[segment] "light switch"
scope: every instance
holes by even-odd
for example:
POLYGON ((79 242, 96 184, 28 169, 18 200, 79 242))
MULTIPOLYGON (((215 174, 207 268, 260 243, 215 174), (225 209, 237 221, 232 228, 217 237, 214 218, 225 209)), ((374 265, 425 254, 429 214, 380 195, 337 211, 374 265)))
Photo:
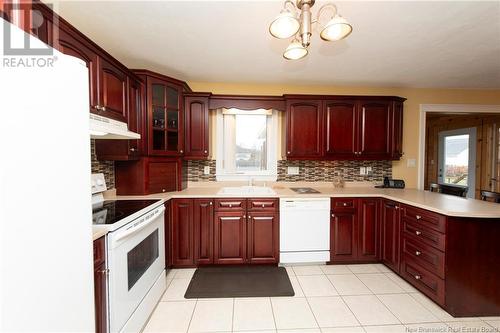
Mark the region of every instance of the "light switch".
POLYGON ((210 166, 204 166, 204 175, 209 175, 210 173, 210 166))
POLYGON ((412 168, 416 167, 416 159, 412 158, 410 159, 408 159, 407 162, 407 167, 412 168))
POLYGON ((299 167, 294 167, 290 166, 288 167, 287 168, 287 174, 290 175, 299 175, 299 167))

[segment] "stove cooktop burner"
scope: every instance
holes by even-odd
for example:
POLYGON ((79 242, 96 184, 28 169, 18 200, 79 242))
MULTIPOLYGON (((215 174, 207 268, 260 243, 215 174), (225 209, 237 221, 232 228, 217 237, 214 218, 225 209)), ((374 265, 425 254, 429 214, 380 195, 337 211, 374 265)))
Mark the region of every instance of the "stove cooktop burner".
POLYGON ((157 200, 107 200, 97 206, 93 207, 93 225, 106 225, 113 224, 145 208, 159 201, 157 200))

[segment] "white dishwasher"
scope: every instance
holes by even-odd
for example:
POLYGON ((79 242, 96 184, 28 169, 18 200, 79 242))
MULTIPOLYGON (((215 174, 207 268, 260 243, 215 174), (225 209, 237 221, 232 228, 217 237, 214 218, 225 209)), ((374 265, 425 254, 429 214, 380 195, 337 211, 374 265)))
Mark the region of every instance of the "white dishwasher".
POLYGON ((290 199, 282 198, 280 201, 280 263, 296 263, 319 262, 325 262, 330 260, 330 198, 296 198, 290 199))

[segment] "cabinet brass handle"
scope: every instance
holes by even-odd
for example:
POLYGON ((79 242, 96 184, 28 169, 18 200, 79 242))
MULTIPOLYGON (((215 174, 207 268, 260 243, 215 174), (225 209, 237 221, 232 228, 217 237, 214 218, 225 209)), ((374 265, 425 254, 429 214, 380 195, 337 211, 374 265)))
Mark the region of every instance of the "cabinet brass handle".
POLYGON ((420 275, 416 275, 413 277, 417 280, 420 280, 421 278, 421 276, 420 275))
POLYGON ((416 219, 419 220, 422 218, 420 215, 416 215, 416 219))
POLYGON ((417 250, 416 252, 415 250, 415 255, 417 256, 421 255, 421 252, 417 250))

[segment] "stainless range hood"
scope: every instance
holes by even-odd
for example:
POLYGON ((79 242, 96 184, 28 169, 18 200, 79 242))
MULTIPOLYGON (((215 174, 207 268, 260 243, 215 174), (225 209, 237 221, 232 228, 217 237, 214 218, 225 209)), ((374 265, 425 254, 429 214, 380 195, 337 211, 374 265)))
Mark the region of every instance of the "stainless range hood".
POLYGON ((133 132, 129 131, 126 123, 118 121, 90 113, 90 137, 93 139, 140 139, 140 134, 133 132))

